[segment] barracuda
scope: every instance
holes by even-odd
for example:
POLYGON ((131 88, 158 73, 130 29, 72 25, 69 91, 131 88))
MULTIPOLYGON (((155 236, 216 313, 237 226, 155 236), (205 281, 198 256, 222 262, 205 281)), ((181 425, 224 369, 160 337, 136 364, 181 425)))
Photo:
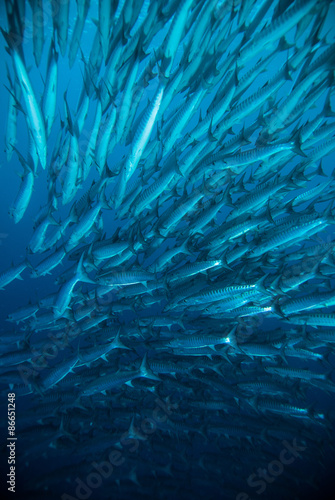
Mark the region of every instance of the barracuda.
POLYGON ((316 233, 322 229, 327 225, 327 221, 321 217, 313 221, 302 223, 298 225, 294 225, 284 231, 280 230, 277 231, 277 234, 273 235, 269 240, 252 251, 253 257, 258 257, 263 254, 275 248, 277 248, 283 245, 291 242, 298 238, 300 238, 307 234, 311 235, 316 233))
MULTIPOLYGON (((293 492, 310 490, 327 499, 318 480, 328 467, 323 443, 331 453, 333 423, 335 307, 334 171, 335 143, 333 2, 326 0, 37 0, 5 0, 3 12, 3 62, 9 69, 2 75, 3 108, 8 105, 7 123, 3 118, 4 149, 0 163, 3 214, 10 213, 0 232, 2 315, 0 358, 3 399, 17 403, 17 429, 20 435, 20 491, 23 497, 72 499, 97 495, 99 499, 201 499, 292 498, 293 492), (302 457, 300 468, 286 465, 302 457)), ((7 416, 13 429, 12 407, 7 416)))
POLYGON ((284 35, 302 19, 316 4, 316 0, 311 0, 307 1, 303 0, 299 0, 267 27, 254 37, 253 41, 249 42, 241 52, 238 62, 239 65, 243 65, 249 59, 257 55, 261 51, 262 51, 267 44, 271 44, 277 41, 280 37, 284 35))
POLYGON ((24 99, 27 113, 29 127, 35 143, 41 165, 44 170, 46 167, 47 154, 46 135, 44 122, 39 105, 35 96, 33 88, 27 72, 22 60, 18 52, 12 45, 12 41, 6 32, 1 29, 2 32, 9 46, 9 51, 11 55, 15 69, 17 78, 21 88, 22 95, 24 99))
POLYGON ((49 137, 51 130, 51 128, 54 122, 56 113, 57 90, 58 78, 58 53, 55 48, 54 40, 52 40, 49 53, 48 60, 47 79, 46 79, 44 96, 43 97, 43 111, 45 122, 46 136, 49 137))
POLYGON ((137 378, 143 377, 154 380, 160 380, 151 370, 148 366, 146 356, 144 356, 141 366, 139 370, 127 371, 119 371, 103 377, 87 385, 85 389, 82 391, 81 396, 88 396, 100 392, 104 392, 111 389, 116 388, 120 386, 137 378))
POLYGON ((21 185, 13 205, 10 209, 9 213, 13 218, 16 224, 22 219, 28 207, 33 191, 35 177, 33 171, 28 168, 26 172, 22 177, 21 185))
POLYGON ((17 109, 16 104, 20 99, 21 92, 21 88, 16 79, 13 84, 10 74, 7 66, 7 76, 9 83, 10 92, 9 96, 7 120, 5 142, 6 148, 6 155, 8 163, 11 160, 14 148, 17 143, 17 109))
POLYGON ((165 82, 158 86, 156 93, 145 113, 137 129, 130 151, 119 175, 118 185, 116 185, 115 204, 115 208, 119 207, 123 200, 126 184, 135 171, 140 160, 144 149, 150 137, 162 99, 165 87, 165 82))

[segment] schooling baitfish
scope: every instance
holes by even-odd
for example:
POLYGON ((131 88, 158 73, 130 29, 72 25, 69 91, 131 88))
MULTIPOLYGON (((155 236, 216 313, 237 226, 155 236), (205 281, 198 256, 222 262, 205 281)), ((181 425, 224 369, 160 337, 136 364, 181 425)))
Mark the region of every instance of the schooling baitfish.
POLYGON ((2 72, 0 76, 3 146, 0 152, 0 273, 0 406, 6 429, 2 434, 3 465, 1 498, 79 500, 300 500, 325 498, 333 463, 335 330, 335 1, 323 0, 4 0, 0 6, 2 72))

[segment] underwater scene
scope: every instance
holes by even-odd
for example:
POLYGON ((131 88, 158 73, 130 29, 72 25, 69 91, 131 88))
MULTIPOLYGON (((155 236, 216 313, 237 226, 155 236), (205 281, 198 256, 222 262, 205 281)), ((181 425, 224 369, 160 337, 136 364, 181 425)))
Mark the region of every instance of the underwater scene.
POLYGON ((334 498, 335 348, 335 1, 327 0, 3 0, 0 4, 0 100, 2 109, 0 163, 0 319, 1 499, 118 500, 319 500, 334 498))

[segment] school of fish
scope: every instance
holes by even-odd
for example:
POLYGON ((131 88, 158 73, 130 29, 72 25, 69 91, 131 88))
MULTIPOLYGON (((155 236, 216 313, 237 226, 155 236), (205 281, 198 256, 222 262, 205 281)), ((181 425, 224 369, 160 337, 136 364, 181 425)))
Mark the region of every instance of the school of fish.
POLYGON ((5 142, 7 160, 22 167, 16 198, 8 209, 13 224, 29 224, 32 238, 23 244, 27 257, 1 272, 0 285, 2 296, 17 278, 26 281, 28 303, 8 312, 8 328, 0 334, 0 366, 2 394, 12 393, 25 409, 16 419, 25 491, 66 500, 83 498, 234 499, 264 498, 293 500, 304 487, 318 489, 317 477, 305 471, 323 463, 335 419, 331 408, 321 401, 335 394, 332 365, 335 336, 335 249, 334 226, 335 154, 334 47, 334 3, 328 0, 49 0, 5 0, 6 14, 1 30, 6 51, 8 105, 5 142), (259 473, 277 458, 285 443, 299 442, 297 466, 284 466, 283 478, 259 473), (39 176, 45 176, 43 205, 31 223, 26 217, 39 176), (37 280, 52 282, 53 293, 28 301, 37 280), (22 147, 19 126, 26 128, 28 148, 22 147), (42 73, 43 97, 36 91, 35 82, 42 73), (32 19, 32 35, 27 42, 27 18, 32 19), (69 78, 78 64, 82 77, 69 78), (25 58, 33 54, 35 64, 29 68, 25 58), (70 90, 59 92, 65 77, 70 90), (117 456, 111 473, 111 451, 117 456), (77 102, 69 95, 75 86, 77 102), (95 472, 98 484, 89 478, 95 472))

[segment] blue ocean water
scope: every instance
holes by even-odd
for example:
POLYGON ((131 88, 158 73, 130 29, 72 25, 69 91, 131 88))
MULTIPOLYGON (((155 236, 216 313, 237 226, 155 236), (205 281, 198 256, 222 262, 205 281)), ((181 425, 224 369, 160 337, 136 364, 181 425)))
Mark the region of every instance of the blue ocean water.
MULTIPOLYGON (((8 394, 15 394, 15 478, 17 498, 157 498, 298 499, 326 495, 333 465, 333 339, 323 340, 332 326, 314 325, 308 314, 332 314, 333 271, 334 113, 333 83, 334 3, 316 2, 296 26, 239 66, 244 46, 251 45, 290 8, 299 9, 304 2, 159 2, 125 1, 119 33, 112 21, 123 2, 113 2, 109 20, 113 29, 108 40, 111 55, 120 50, 115 79, 97 132, 114 109, 116 114, 105 171, 95 155, 86 180, 81 170, 97 107, 106 86, 103 47, 98 46, 97 74, 89 64, 93 42, 99 38, 99 1, 70 2, 66 51, 62 56, 53 15, 64 2, 42 2, 44 35, 42 57, 37 66, 33 36, 39 2, 2 2, 0 26, 9 33, 8 12, 12 5, 25 5, 25 25, 22 43, 25 65, 39 107, 46 87, 49 48, 53 36, 58 57, 56 115, 47 143, 47 164, 36 168, 32 196, 22 218, 16 225, 8 213, 19 190, 23 169, 15 150, 8 162, 6 149, 0 151, 1 220, 0 237, 1 272, 28 260, 21 279, 14 279, 1 289, 1 404, 4 426, 2 433, 2 492, 12 495, 6 483, 9 466, 8 394), (140 134, 145 110, 149 110, 163 81, 165 100, 174 81, 177 85, 164 114, 155 121, 142 155, 118 208, 117 186, 130 150, 137 154, 135 133, 140 134), (133 134, 128 140, 113 141, 122 108, 125 84, 137 60, 131 31, 141 11, 150 28, 136 44, 150 56, 140 61, 131 93, 126 123, 133 134), (80 157, 73 198, 64 203, 64 182, 70 155, 62 166, 51 160, 61 129, 63 133, 56 159, 61 157, 67 141, 77 136, 80 157), (46 206, 56 223, 48 226, 47 235, 64 226, 73 206, 77 213, 52 249, 31 251, 31 238, 47 214, 46 206), (282 188, 247 209, 234 226, 228 218, 247 193, 255 193, 262 182, 283 182, 282 188), (54 293, 58 298, 72 278, 83 251, 88 280, 81 279, 70 292, 68 307, 59 312, 54 302, 43 306, 42 300, 54 293), (127 242, 129 255, 120 265, 91 257, 93 252, 114 236, 113 243, 127 242), (205 133, 192 140, 194 128, 208 115, 215 95, 221 103, 230 90, 229 79, 233 76, 234 91, 222 116, 209 121, 205 133), (320 218, 320 231, 308 230, 254 257, 254 253, 274 235, 308 224, 320 218), (309 69, 321 73, 311 79, 281 126, 269 138, 264 134, 299 86, 310 76, 309 69), (176 164, 174 177, 164 190, 138 212, 139 196, 167 171, 170 163, 176 164), (291 156, 275 163, 279 150, 256 161, 238 164, 240 154, 279 144, 287 146, 291 156), (285 63, 292 79, 279 75, 280 86, 249 113, 238 107, 248 99, 250 109, 256 92, 267 88, 285 63), (73 247, 69 247, 70 236, 90 210, 106 196, 107 204, 73 247), (167 152, 164 148, 180 118, 179 110, 203 88, 204 92, 167 152), (31 278, 32 271, 47 256, 64 247, 64 261, 45 276, 31 278), (170 75, 163 65, 168 65, 166 38, 178 22, 184 24, 170 75), (79 12, 86 3, 88 10, 73 65, 69 64, 69 50, 79 12), (198 194, 199 198, 168 232, 165 212, 198 194), (217 298, 203 298, 202 292, 242 286, 256 286, 261 295, 245 299, 240 289, 232 288, 217 298), (244 75, 256 70, 259 60, 273 54, 263 71, 239 94, 244 75), (85 97, 85 82, 89 88, 88 110, 81 133, 77 133, 78 111, 85 97), (226 194, 222 208, 199 231, 196 226, 205 209, 220 204, 226 194), (17 324, 8 317, 29 304, 37 304, 35 313, 17 324), (187 343, 191 335, 216 337, 218 343, 195 339, 204 356, 196 356, 187 343), (232 237, 217 230, 235 231, 238 223, 252 223, 259 216, 261 223, 232 237), (189 77, 190 45, 196 55, 202 46, 201 63, 189 77), (298 195, 306 193, 324 181, 325 189, 291 206, 298 195), (312 304, 285 311, 285 304, 306 296, 312 304), (187 251, 178 253, 160 268, 158 260, 185 243, 187 251), (80 203, 81 197, 105 178, 108 186, 80 203), (303 369, 301 375, 270 373, 264 368, 303 369), (183 174, 185 154, 204 144, 183 174), (235 311, 239 307, 260 307, 264 304, 272 309, 258 313, 235 311), (190 271, 186 266, 214 261, 218 263, 201 271, 190 271), (105 277, 122 279, 102 294, 101 287, 105 277), (202 38, 191 43, 202 18, 207 19, 202 38), (236 113, 236 118, 219 138, 220 124, 236 113), (251 35, 247 28, 263 7, 264 12, 251 35), (326 49, 330 56, 319 68, 312 65, 326 49), (101 345, 103 350, 84 364, 87 353, 101 345), (6 354, 23 352, 23 362, 12 361, 6 354), (118 334, 123 346, 107 351, 118 334), (228 264, 231 251, 248 249, 228 264), (146 81, 140 77, 148 65, 154 71, 146 81), (35 320, 51 314, 41 331, 35 320), (306 125, 320 120, 307 138, 306 125), (150 273, 150 277, 127 276, 127 272, 150 273), (137 197, 120 213, 137 187, 137 197), (251 18, 239 24, 244 8, 251 18), (146 288, 146 293, 129 288, 138 284, 146 288), (287 280, 301 275, 297 287, 287 280), (75 319, 84 307, 90 308, 81 319, 75 319), (168 275, 179 270, 183 274, 177 279, 168 275), (106 376, 126 375, 116 382, 106 376), (60 376, 54 375, 56 367, 66 370, 60 376), (289 257, 290 252, 301 252, 296 260, 289 257), (188 5, 188 16, 177 18, 188 5), (75 268, 62 280, 62 275, 75 264, 75 268), (225 307, 227 297, 237 302, 225 307), (291 406, 275 409, 275 403, 291 406), (321 374, 320 384, 312 374, 321 374), (242 384, 255 383, 251 390, 242 384), (273 351, 259 354, 266 347, 273 351), (316 101, 310 97, 320 91, 316 101), (229 150, 233 138, 238 142, 229 150)), ((11 90, 5 65, 14 81, 13 53, 3 36, 1 43, 1 137, 6 138, 6 119, 11 90)), ((17 112, 16 149, 27 160, 29 149, 26 101, 18 97, 23 109, 17 112)))

